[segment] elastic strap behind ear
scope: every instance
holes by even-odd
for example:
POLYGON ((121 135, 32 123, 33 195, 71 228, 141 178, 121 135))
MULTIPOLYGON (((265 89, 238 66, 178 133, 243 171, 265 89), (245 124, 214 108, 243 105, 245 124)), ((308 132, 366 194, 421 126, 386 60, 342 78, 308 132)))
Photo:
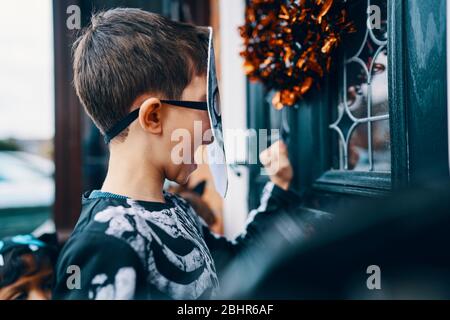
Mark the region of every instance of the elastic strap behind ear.
POLYGON ((117 123, 109 130, 104 134, 104 140, 106 144, 109 144, 112 139, 113 139, 124 130, 133 122, 138 118, 139 114, 140 108, 137 109, 133 111, 124 118, 117 123))
MULTIPOLYGON (((124 118, 117 123, 109 130, 104 134, 104 140, 106 144, 109 144, 112 139, 113 139, 124 130, 133 122, 138 118, 140 108, 133 111, 124 118)), ((208 106, 206 102, 190 101, 166 100, 160 100, 162 103, 191 109, 207 111, 208 110, 208 106)))

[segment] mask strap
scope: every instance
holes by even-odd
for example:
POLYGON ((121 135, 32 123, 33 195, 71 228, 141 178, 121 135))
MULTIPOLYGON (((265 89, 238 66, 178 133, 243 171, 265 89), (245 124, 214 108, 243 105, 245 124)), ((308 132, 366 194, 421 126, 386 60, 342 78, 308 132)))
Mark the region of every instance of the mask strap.
MULTIPOLYGON (((112 139, 113 139, 124 130, 133 122, 138 118, 140 107, 130 113, 124 118, 117 123, 109 130, 104 134, 104 140, 106 144, 109 144, 112 139)), ((170 100, 159 100, 163 103, 192 109, 199 110, 207 111, 208 107, 207 102, 181 101, 170 100)))
POLYGON ((104 134, 104 140, 106 144, 109 144, 112 139, 114 138, 124 130, 133 122, 137 119, 139 114, 140 108, 138 108, 130 113, 124 118, 117 123, 109 130, 104 134))
POLYGON ((168 100, 159 100, 163 103, 169 104, 171 105, 183 107, 193 109, 206 111, 208 110, 208 106, 207 102, 186 101, 168 100))

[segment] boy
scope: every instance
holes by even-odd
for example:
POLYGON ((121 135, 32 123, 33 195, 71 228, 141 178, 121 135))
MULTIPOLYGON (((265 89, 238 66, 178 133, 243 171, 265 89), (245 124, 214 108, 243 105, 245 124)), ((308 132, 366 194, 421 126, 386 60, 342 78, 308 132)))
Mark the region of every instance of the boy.
MULTIPOLYGON (((271 147, 262 154, 261 159, 268 167, 277 168, 271 177, 272 183, 267 184, 260 208, 250 215, 253 221, 247 227, 246 234, 231 242, 212 234, 186 201, 162 190, 165 178, 183 185, 196 167, 194 160, 195 147, 189 152, 191 159, 180 164, 173 162, 171 156, 175 144, 171 134, 178 129, 185 129, 194 137, 194 122, 201 122, 203 133, 210 129, 208 113, 200 108, 186 108, 176 100, 188 101, 188 105, 202 105, 206 99, 206 80, 209 38, 208 29, 171 21, 161 16, 135 9, 115 9, 94 15, 90 25, 74 45, 74 82, 77 93, 87 112, 108 140, 111 136, 109 167, 102 189, 86 193, 82 200, 82 213, 73 233, 63 249, 57 265, 54 298, 59 299, 207 299, 215 296, 219 290, 218 272, 247 244, 256 240, 271 215, 298 202, 296 195, 287 189, 293 176, 285 145, 278 143, 279 154, 271 147), (123 127, 124 122, 126 126, 123 131, 111 128, 123 127), (79 275, 71 271, 79 268, 79 275), (133 114, 136 120, 128 121, 133 114)), ((199 144, 210 144, 210 140, 199 144)))

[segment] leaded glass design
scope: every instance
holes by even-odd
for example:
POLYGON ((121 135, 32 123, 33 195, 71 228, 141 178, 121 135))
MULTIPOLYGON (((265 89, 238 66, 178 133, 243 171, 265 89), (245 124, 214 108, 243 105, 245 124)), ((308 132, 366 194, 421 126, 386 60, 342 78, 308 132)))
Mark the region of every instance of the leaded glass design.
POLYGON ((361 171, 391 172, 388 85, 388 64, 387 41, 388 37, 387 24, 387 0, 355 0, 347 1, 347 5, 350 19, 354 21, 357 31, 346 38, 343 43, 343 61, 339 76, 339 90, 337 106, 333 112, 334 117, 329 127, 333 133, 332 140, 334 145, 333 164, 333 169, 361 171))

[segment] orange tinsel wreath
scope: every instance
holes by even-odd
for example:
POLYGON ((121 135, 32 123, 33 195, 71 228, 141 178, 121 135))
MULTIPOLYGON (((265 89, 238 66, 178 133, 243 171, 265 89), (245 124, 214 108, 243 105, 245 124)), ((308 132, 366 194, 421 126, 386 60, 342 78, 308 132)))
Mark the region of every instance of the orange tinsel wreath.
POLYGON ((244 41, 245 48, 240 55, 245 58, 244 69, 250 80, 260 80, 266 85, 268 89, 276 91, 272 103, 278 110, 285 106, 293 106, 315 83, 317 84, 330 69, 332 61, 332 53, 341 41, 344 32, 354 32, 353 23, 347 21, 347 16, 341 0, 249 0, 246 9, 246 21, 244 26, 240 27, 240 33, 244 41))

